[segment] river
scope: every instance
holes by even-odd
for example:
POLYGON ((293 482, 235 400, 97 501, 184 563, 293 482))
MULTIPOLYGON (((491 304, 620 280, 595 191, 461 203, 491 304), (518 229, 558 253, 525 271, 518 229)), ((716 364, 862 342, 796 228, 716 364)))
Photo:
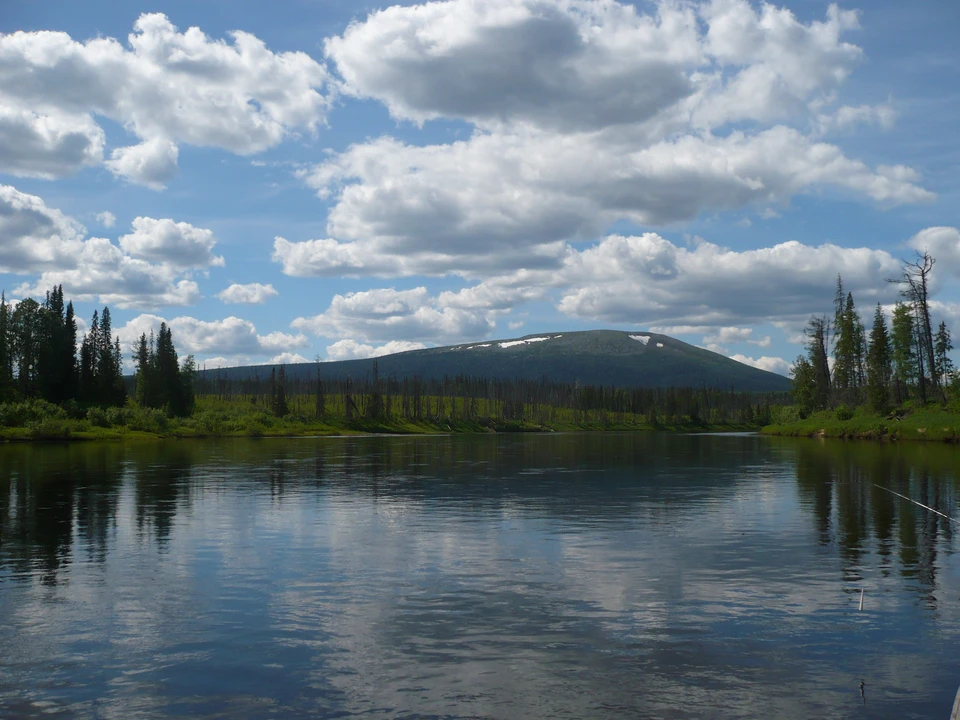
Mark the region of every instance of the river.
POLYGON ((323 718, 328 717, 527 718, 947 718, 960 680, 960 527, 899 497, 890 490, 959 518, 960 450, 942 445, 885 445, 744 435, 698 436, 645 433, 235 440, 0 446, 0 718, 323 718))

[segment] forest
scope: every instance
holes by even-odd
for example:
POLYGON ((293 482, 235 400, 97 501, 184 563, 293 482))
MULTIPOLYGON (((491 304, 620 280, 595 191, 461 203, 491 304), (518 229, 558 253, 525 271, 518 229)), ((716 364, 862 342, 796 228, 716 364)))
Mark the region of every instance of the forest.
POLYGON ((0 301, 0 438, 118 437, 136 433, 184 436, 302 434, 344 432, 423 432, 572 429, 755 428, 770 422, 771 408, 789 402, 787 393, 744 393, 705 387, 632 388, 553 382, 549 378, 508 380, 461 375, 439 378, 381 376, 375 363, 370 377, 348 379, 323 376, 323 363, 317 363, 315 378, 287 380, 284 366, 272 368, 269 376, 236 380, 198 373, 192 355, 179 363, 171 330, 163 323, 157 336, 142 335, 128 353, 135 372, 123 377, 124 348, 113 332, 109 307, 95 313, 81 339, 72 303, 64 299, 62 287, 55 287, 41 303, 29 298, 12 305, 0 301))
POLYGON ((925 252, 903 263, 901 276, 886 281, 897 285, 901 299, 894 305, 890 319, 878 302, 868 330, 856 307, 853 294, 844 290, 842 278, 837 276, 833 317, 812 315, 805 330, 807 352, 796 359, 793 372, 793 406, 774 412, 774 432, 781 434, 812 434, 879 437, 898 433, 896 425, 911 417, 905 428, 930 438, 954 440, 958 437, 957 416, 960 412, 960 380, 950 354, 953 349, 951 333, 945 321, 933 324, 930 298, 931 276, 936 260, 925 252))

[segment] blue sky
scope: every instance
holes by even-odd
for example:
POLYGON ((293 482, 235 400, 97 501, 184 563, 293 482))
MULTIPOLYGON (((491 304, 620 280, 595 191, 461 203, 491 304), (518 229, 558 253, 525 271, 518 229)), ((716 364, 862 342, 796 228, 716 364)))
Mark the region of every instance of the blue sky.
POLYGON ((9 5, 0 18, 0 282, 13 300, 62 284, 83 318, 108 303, 125 344, 167 320, 179 349, 207 366, 358 357, 418 347, 552 331, 597 328, 657 330, 782 374, 801 351, 801 328, 812 313, 830 313, 836 275, 840 273, 865 317, 897 297, 886 281, 915 250, 927 249, 936 257, 934 319, 960 326, 960 180, 960 55, 955 42, 960 6, 946 1, 829 4, 812 0, 765 5, 738 0, 627 3, 608 0, 466 0, 399 5, 319 0, 277 3, 206 0, 199 2, 38 2, 9 5))

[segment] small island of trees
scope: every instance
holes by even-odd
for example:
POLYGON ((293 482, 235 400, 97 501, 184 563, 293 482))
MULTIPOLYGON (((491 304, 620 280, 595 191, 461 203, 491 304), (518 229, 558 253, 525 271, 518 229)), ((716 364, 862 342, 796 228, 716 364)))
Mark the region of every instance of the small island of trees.
POLYGON ((931 438, 956 440, 960 431, 956 422, 960 409, 960 379, 950 356, 953 346, 950 330, 943 321, 934 327, 929 300, 930 276, 936 260, 924 251, 914 261, 904 262, 901 276, 886 281, 898 286, 902 300, 894 305, 890 320, 878 302, 868 331, 856 308, 853 294, 845 291, 841 276, 837 277, 833 317, 811 316, 806 328, 807 352, 796 359, 793 371, 795 405, 774 413, 772 432, 787 434, 817 434, 883 437, 897 432, 887 421, 899 422, 907 416, 915 416, 914 430, 931 438))

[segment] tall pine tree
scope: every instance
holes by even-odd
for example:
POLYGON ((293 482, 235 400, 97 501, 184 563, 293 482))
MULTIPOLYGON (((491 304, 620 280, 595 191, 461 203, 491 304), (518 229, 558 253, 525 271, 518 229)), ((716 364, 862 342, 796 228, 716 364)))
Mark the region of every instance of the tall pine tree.
POLYGON ((890 338, 887 329, 885 316, 878 302, 875 313, 873 326, 870 335, 867 357, 867 390, 868 402, 875 411, 883 411, 889 405, 889 384, 892 370, 890 338))

